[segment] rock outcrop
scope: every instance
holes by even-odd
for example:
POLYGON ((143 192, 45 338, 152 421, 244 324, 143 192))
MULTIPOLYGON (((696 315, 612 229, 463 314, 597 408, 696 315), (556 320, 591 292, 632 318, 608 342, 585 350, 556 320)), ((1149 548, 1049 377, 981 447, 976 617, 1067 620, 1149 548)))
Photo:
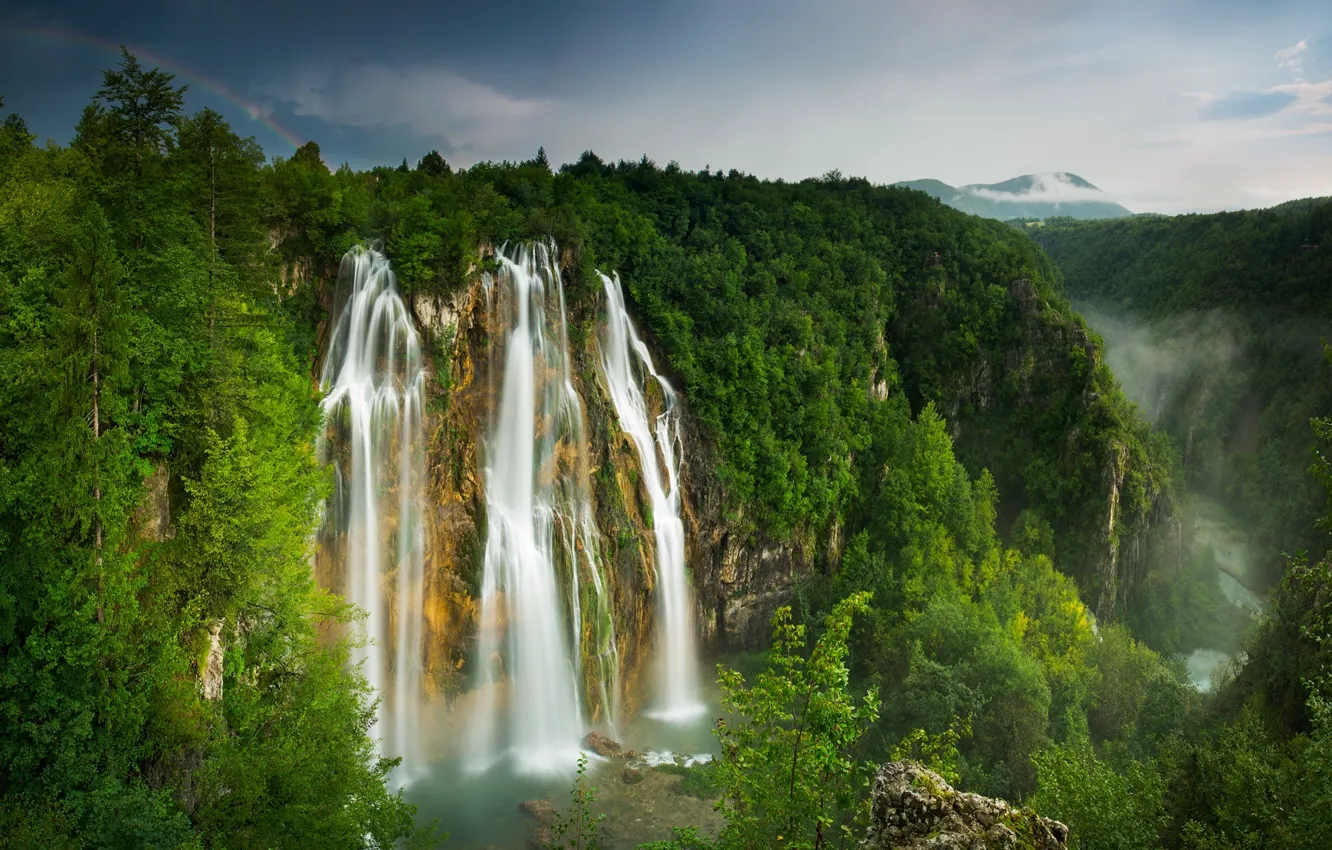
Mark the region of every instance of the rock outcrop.
POLYGON ((605 758, 612 758, 621 756, 623 752, 621 745, 617 742, 602 734, 594 731, 589 733, 582 742, 583 747, 605 758))
POLYGON ((558 821, 558 811, 551 801, 541 799, 534 799, 523 802, 519 809, 531 819, 530 843, 533 848, 546 848, 551 846, 553 841, 553 829, 558 821))
POLYGON ((870 824, 861 850, 1015 850, 1067 850, 1069 829, 1063 823, 1039 816, 1029 809, 1014 808, 1005 801, 956 791, 939 775, 914 762, 890 762, 879 768, 873 788, 870 824))

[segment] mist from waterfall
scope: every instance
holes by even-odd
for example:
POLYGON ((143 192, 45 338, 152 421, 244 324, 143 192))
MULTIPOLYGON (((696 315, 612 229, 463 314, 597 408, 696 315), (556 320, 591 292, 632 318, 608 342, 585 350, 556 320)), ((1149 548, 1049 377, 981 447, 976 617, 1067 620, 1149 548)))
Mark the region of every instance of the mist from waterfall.
POLYGON ((592 506, 582 405, 572 383, 564 296, 553 243, 538 243, 498 251, 499 274, 482 278, 492 330, 491 376, 492 416, 484 442, 483 479, 486 508, 486 532, 478 641, 478 695, 469 738, 471 767, 481 771, 506 759, 519 774, 567 773, 577 762, 580 740, 590 720, 599 719, 614 728, 617 659, 609 596, 601 571, 599 537, 592 506), (593 661, 593 670, 583 669, 584 656, 593 661))
POLYGON ((643 485, 650 500, 655 544, 657 623, 658 691, 650 715, 668 722, 686 722, 705 710, 698 691, 698 671, 691 598, 686 571, 684 527, 681 516, 680 471, 677 455, 679 438, 676 396, 668 382, 655 370, 650 353, 639 336, 627 311, 619 278, 601 275, 605 297, 605 318, 600 341, 601 367, 622 428, 631 437, 640 458, 643 485), (656 382, 661 398, 661 413, 651 420, 645 386, 649 378, 656 382))
POLYGON ((331 455, 337 469, 336 488, 325 514, 325 534, 331 536, 343 568, 343 595, 366 612, 364 644, 353 649, 353 657, 382 703, 369 733, 386 755, 402 756, 404 776, 418 767, 415 744, 420 723, 423 639, 423 477, 422 410, 423 374, 419 337, 387 259, 379 251, 357 248, 345 255, 340 266, 334 327, 320 376, 326 427, 322 452, 331 455))

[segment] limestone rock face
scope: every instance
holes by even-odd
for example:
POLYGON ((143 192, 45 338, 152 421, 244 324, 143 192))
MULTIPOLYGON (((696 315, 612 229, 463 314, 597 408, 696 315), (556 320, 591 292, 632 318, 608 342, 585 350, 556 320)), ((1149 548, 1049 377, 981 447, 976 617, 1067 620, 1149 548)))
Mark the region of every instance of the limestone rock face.
POLYGON ((222 636, 223 620, 218 618, 210 625, 209 638, 210 643, 204 668, 201 672, 200 684, 202 695, 205 700, 216 702, 222 700, 223 693, 224 640, 222 636))
POLYGON ((1062 823, 1040 816, 1028 809, 1013 808, 1005 801, 957 791, 937 774, 913 762, 890 762, 880 767, 874 783, 870 824, 861 850, 1036 850, 1065 850, 1068 846, 1068 827, 1062 823))

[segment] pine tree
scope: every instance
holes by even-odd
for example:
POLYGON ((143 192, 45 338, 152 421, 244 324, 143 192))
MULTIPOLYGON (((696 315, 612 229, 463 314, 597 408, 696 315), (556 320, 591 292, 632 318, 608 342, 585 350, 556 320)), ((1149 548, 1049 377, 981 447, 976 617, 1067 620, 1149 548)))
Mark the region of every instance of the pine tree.
POLYGON ((180 115, 187 86, 172 87, 174 75, 157 68, 145 71, 134 55, 122 47, 122 61, 118 70, 105 70, 103 84, 96 99, 109 108, 110 130, 116 139, 133 151, 136 164, 141 165, 144 157, 151 154, 166 155, 173 141, 172 130, 180 115))
POLYGON ((437 150, 430 150, 420 161, 417 169, 435 177, 446 175, 451 173, 451 168, 437 150))

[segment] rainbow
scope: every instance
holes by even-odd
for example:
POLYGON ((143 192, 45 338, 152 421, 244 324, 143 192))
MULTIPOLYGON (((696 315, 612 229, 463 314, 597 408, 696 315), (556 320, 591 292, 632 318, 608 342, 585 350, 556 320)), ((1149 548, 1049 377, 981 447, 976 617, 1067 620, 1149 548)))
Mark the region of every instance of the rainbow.
POLYGON ((270 130, 294 149, 299 148, 303 143, 299 137, 279 124, 259 106, 237 94, 223 82, 205 76, 176 62, 139 47, 74 31, 48 27, 19 26, 10 31, 15 34, 90 47, 112 54, 119 58, 122 46, 141 60, 170 72, 186 81, 218 96, 245 112, 248 116, 270 130))

